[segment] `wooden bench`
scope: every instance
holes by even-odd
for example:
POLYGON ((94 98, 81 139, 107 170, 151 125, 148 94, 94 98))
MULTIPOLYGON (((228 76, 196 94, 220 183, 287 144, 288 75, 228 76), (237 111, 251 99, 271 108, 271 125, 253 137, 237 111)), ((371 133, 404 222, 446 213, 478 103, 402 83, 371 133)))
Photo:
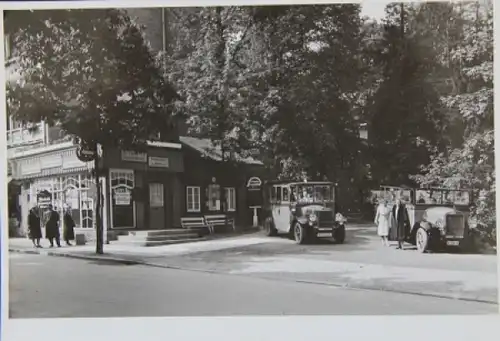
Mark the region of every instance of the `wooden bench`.
POLYGON ((205 215, 205 220, 208 226, 210 233, 214 233, 216 225, 217 226, 228 226, 228 225, 232 227, 233 231, 235 231, 235 223, 233 218, 228 217, 224 214, 219 214, 221 215, 205 215))
POLYGON ((206 222, 204 217, 181 217, 181 227, 185 229, 195 229, 202 228, 200 229, 208 228, 208 229, 210 233, 210 229, 206 222))

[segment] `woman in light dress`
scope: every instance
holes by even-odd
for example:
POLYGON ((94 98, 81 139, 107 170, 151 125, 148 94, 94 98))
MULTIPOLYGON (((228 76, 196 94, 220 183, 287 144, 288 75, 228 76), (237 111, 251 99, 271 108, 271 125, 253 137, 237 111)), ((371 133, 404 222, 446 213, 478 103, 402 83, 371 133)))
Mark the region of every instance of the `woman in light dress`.
POLYGON ((389 246, 388 238, 390 226, 391 211, 387 204, 387 200, 383 200, 381 204, 378 206, 374 222, 377 226, 377 234, 381 237, 383 245, 389 246))

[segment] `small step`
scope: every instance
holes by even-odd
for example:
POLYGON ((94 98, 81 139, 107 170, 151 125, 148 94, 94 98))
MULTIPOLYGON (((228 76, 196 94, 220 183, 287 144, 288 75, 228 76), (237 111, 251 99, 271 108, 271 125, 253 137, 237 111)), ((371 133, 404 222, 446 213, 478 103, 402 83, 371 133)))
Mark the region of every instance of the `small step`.
POLYGON ((183 243, 195 242, 207 240, 207 238, 205 237, 200 237, 198 238, 181 239, 171 240, 150 241, 140 240, 120 240, 111 242, 111 244, 116 245, 129 245, 149 247, 178 244, 183 243))
POLYGON ((182 234, 174 234, 166 236, 148 236, 145 241, 151 241, 170 240, 189 239, 196 238, 200 238, 199 234, 195 233, 186 233, 182 234))
POLYGON ((142 237, 151 236, 165 236, 178 234, 187 233, 197 233, 201 232, 201 229, 170 229, 166 230, 149 230, 133 231, 129 231, 128 234, 130 236, 142 237))
POLYGON ((195 233, 187 232, 187 231, 184 233, 180 233, 169 235, 142 236, 127 235, 129 236, 122 236, 118 237, 119 242, 120 241, 154 241, 169 240, 188 239, 199 238, 200 236, 199 234, 195 233))

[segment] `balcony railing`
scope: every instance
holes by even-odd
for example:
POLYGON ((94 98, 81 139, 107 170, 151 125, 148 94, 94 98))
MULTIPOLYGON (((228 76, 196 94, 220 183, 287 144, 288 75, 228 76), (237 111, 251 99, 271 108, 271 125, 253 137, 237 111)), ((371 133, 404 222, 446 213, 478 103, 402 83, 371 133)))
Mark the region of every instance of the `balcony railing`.
POLYGON ((20 128, 9 130, 7 132, 7 146, 8 148, 34 144, 41 143, 45 142, 45 126, 42 122, 36 125, 36 130, 31 131, 26 128, 20 128))

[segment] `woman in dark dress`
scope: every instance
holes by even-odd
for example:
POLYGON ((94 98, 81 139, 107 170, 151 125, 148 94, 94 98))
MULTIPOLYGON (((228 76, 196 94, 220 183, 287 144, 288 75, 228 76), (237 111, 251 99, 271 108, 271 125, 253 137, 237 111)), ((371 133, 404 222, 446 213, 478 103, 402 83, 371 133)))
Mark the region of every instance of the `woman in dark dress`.
POLYGON ((60 242, 60 235, 59 226, 60 216, 58 212, 54 210, 52 205, 49 205, 49 217, 46 223, 46 237, 50 242, 50 247, 54 247, 54 238, 56 242, 56 243, 58 247, 61 247, 60 242))
POLYGON ((64 222, 63 237, 64 240, 68 246, 71 246, 70 240, 74 240, 75 237, 74 232, 75 223, 70 213, 71 209, 66 209, 63 218, 64 222))
POLYGON ((29 237, 33 243, 33 247, 41 248, 40 241, 42 237, 41 224, 39 212, 39 210, 37 207, 33 207, 29 212, 28 217, 28 227, 29 237))

